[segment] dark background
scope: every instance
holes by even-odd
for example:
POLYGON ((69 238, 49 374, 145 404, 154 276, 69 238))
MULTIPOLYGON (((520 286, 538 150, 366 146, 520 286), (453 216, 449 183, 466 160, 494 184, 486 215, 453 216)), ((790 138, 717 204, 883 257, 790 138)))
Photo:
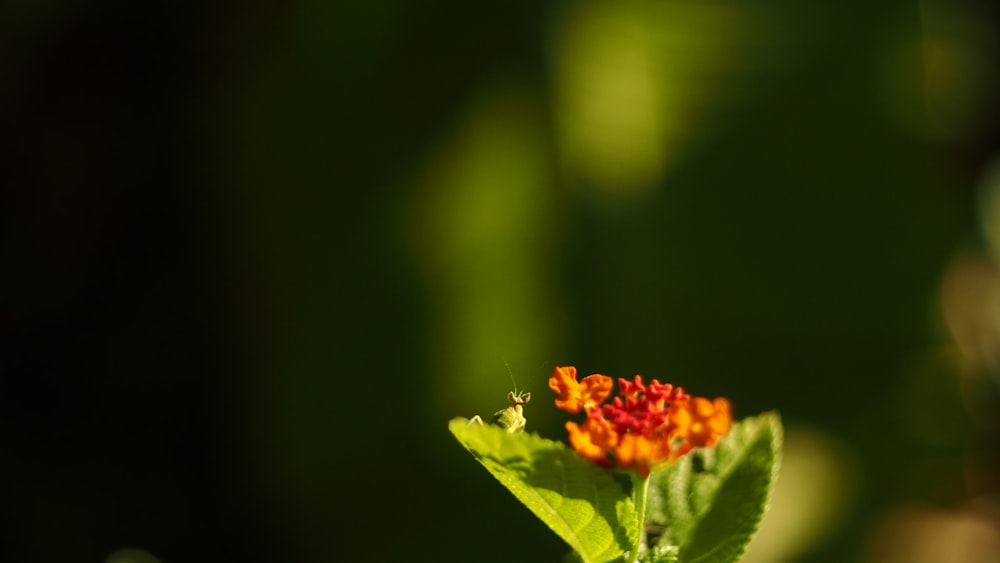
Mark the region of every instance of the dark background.
POLYGON ((562 440, 562 424, 544 384, 555 364, 626 378, 637 373, 682 385, 696 395, 730 397, 739 417, 780 409, 791 438, 783 484, 795 489, 768 516, 793 527, 769 530, 758 561, 923 561, 912 554, 959 543, 975 554, 999 546, 997 439, 998 279, 994 271, 989 166, 998 148, 997 6, 982 2, 607 1, 474 3, 449 1, 140 3, 47 0, 0 7, 2 153, 0 423, 2 496, 0 558, 6 561, 511 561, 559 561, 566 549, 464 452, 445 430, 450 417, 493 413, 515 382, 533 392, 528 429, 562 440))

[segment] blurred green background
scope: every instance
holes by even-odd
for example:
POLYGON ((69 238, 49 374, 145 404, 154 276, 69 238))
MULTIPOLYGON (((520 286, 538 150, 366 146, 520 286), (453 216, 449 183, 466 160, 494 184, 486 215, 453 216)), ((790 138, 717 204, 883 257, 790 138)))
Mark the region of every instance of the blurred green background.
POLYGON ((0 11, 0 115, 4 124, 2 234, 3 349, 0 364, 3 561, 143 563, 193 561, 560 561, 567 548, 473 461, 445 429, 452 416, 488 415, 503 406, 513 378, 535 398, 526 409, 529 430, 560 440, 565 434, 544 382, 556 364, 626 378, 638 373, 683 386, 695 395, 730 397, 739 418, 778 408, 787 426, 786 460, 770 513, 745 562, 1000 562, 1000 407, 1000 280, 996 264, 1000 225, 998 5, 970 0, 816 1, 656 0, 524 1, 490 5, 452 1, 136 3, 45 0, 7 3, 0 11))

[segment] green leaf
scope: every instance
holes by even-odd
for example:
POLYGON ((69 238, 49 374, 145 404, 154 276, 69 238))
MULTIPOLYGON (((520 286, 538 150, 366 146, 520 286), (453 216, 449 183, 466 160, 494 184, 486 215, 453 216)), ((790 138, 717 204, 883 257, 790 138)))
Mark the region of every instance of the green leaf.
POLYGON ((647 517, 650 524, 668 528, 661 541, 680 548, 678 562, 683 563, 732 563, 739 560, 762 519, 779 466, 782 437, 782 428, 778 414, 773 412, 739 421, 716 447, 697 450, 666 469, 651 476, 647 517))
POLYGON ((642 557, 642 563, 678 563, 679 550, 676 546, 660 543, 642 557))
POLYGON ((475 458, 537 516, 574 549, 584 563, 605 563, 618 558, 637 541, 638 529, 634 507, 628 494, 609 472, 584 459, 561 443, 548 440, 529 433, 511 433, 492 425, 469 424, 468 419, 456 418, 449 422, 449 429, 475 458))

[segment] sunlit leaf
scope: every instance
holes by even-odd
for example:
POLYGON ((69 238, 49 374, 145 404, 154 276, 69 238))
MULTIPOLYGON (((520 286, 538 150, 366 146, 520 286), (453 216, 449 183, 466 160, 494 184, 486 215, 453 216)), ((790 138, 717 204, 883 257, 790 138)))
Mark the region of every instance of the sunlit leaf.
POLYGON ((675 546, 661 543, 645 554, 641 559, 641 563, 678 563, 679 549, 675 546))
POLYGON ((529 433, 510 433, 496 426, 471 424, 465 418, 455 418, 448 423, 450 431, 496 479, 574 549, 584 563, 604 563, 615 560, 634 544, 638 533, 635 511, 629 495, 609 472, 582 458, 564 445, 529 433))
POLYGON ((778 470, 782 439, 782 428, 777 413, 768 413, 757 417, 748 418, 734 425, 729 434, 721 440, 717 448, 698 450, 663 471, 652 475, 649 494, 648 523, 667 528, 661 541, 680 547, 678 562, 683 563, 732 563, 739 560, 763 517, 778 470))

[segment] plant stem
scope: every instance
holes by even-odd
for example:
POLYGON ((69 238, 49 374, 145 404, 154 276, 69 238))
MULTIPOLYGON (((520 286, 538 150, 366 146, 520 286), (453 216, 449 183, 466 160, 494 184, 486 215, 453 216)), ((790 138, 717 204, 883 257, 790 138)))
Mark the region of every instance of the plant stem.
POLYGON ((649 478, 640 478, 634 473, 631 474, 634 494, 634 503, 639 527, 637 539, 636 543, 629 555, 628 563, 634 563, 638 560, 639 548, 643 541, 645 533, 645 521, 646 501, 649 483, 649 478))

